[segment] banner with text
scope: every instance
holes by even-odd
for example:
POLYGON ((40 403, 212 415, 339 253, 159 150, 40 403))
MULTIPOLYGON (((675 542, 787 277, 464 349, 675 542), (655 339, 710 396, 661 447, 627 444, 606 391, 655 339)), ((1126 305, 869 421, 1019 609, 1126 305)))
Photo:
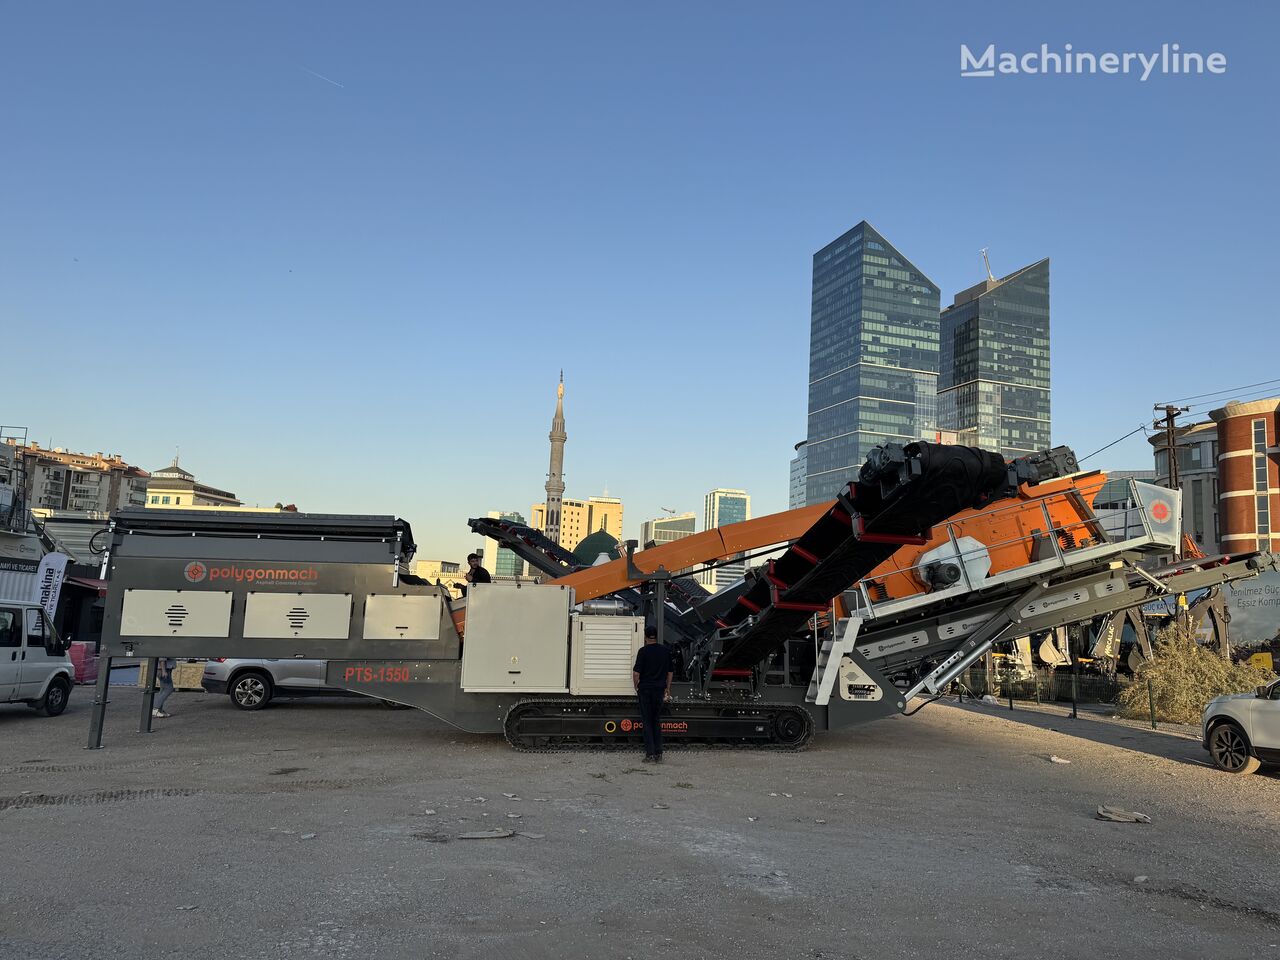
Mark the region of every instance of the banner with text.
POLYGON ((63 553, 49 553, 43 557, 38 568, 35 600, 43 607, 51 622, 54 617, 69 558, 63 553))

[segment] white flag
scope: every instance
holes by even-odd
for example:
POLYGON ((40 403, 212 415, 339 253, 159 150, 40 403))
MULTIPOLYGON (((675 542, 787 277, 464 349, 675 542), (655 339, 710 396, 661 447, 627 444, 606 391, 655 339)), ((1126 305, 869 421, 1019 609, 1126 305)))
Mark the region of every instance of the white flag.
POLYGON ((35 600, 43 607, 50 621, 53 621, 69 557, 61 553, 49 553, 42 558, 38 570, 35 588, 36 592, 35 600))

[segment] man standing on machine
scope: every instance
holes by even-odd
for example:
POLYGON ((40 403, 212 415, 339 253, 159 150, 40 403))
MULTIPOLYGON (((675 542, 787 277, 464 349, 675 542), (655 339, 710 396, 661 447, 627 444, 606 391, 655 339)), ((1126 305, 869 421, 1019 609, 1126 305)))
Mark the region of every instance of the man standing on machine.
MULTIPOLYGON (((491 575, 481 564, 480 554, 472 553, 467 556, 468 570, 464 578, 467 585, 473 585, 477 583, 491 583, 491 575)), ((467 596, 468 588, 460 584, 453 584, 460 589, 463 596, 467 596)))
POLYGON ((643 762, 661 763, 663 751, 660 716, 663 702, 669 699, 673 675, 672 657, 666 646, 658 643, 656 627, 647 626, 644 633, 645 642, 638 652, 633 669, 633 684, 637 694, 646 754, 643 762))

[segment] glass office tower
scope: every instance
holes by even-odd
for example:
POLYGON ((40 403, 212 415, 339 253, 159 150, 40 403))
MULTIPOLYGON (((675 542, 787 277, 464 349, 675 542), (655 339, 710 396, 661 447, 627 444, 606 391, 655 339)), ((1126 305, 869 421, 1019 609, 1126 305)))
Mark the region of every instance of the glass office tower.
POLYGON ((953 305, 941 315, 941 365, 939 385, 939 417, 941 429, 955 432, 957 442, 1000 452, 1008 459, 1050 447, 1049 259, 1044 259, 998 280, 987 280, 956 295, 953 305))
MULTIPOLYGON (((740 489, 718 488, 707 493, 704 500, 704 530, 711 530, 715 528, 751 519, 751 502, 749 494, 740 489)), ((745 575, 746 562, 740 553, 724 559, 732 561, 699 573, 697 579, 704 586, 713 591, 717 591, 737 582, 745 575)))
POLYGON ((904 443, 937 435, 936 395, 939 360, 939 288, 865 221, 814 254, 813 265, 808 413, 806 499, 810 504, 833 498, 857 472, 871 447, 888 440, 904 443))

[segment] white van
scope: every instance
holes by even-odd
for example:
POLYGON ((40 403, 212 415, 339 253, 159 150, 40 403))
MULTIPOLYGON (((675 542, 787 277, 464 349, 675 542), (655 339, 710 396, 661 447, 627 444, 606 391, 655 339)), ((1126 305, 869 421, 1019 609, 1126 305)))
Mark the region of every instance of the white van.
POLYGON ((65 711, 74 680, 74 669, 65 646, 60 640, 40 605, 32 602, 0 599, 0 704, 24 702, 45 716, 55 716, 65 711))

